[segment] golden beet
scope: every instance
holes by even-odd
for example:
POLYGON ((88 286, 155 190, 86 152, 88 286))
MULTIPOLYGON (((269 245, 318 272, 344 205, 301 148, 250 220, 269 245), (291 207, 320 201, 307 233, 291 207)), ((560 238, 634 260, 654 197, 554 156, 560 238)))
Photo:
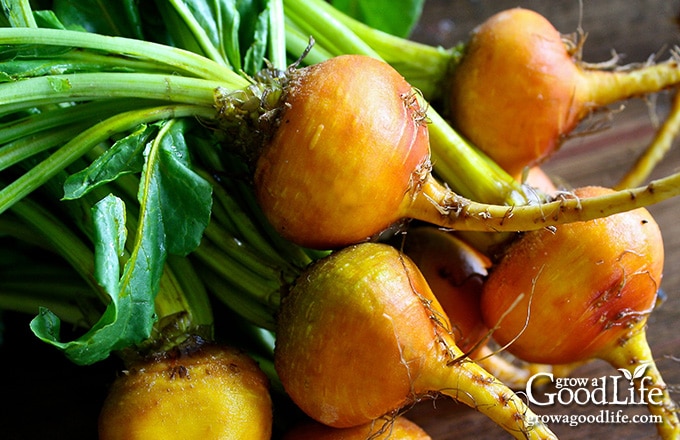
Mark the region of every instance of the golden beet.
POLYGON ((510 389, 465 356, 455 343, 449 321, 416 265, 404 254, 387 244, 365 243, 344 248, 317 262, 300 276, 289 294, 283 298, 279 315, 275 353, 275 366, 285 390, 297 405, 312 418, 327 425, 342 428, 363 425, 416 401, 423 395, 445 394, 482 412, 515 437, 523 439, 551 439, 555 437, 544 424, 531 425, 528 421, 534 413, 510 389))
POLYGON ((99 440, 158 440, 208 440, 217 439, 270 440, 272 428, 272 407, 267 378, 254 361, 245 354, 235 349, 208 344, 188 353, 167 355, 135 363, 115 380, 104 403, 99 420, 99 440))
POLYGON ((491 157, 512 176, 519 176, 524 168, 539 164, 551 155, 580 121, 594 110, 624 99, 657 92, 680 81, 680 69, 676 60, 634 69, 604 70, 587 68, 564 42, 561 34, 545 17, 529 9, 513 8, 498 13, 488 19, 474 30, 465 48, 465 53, 451 76, 449 100, 452 121, 455 128, 491 157))
MULTIPOLYGON (((555 364, 572 363, 601 355, 634 329, 643 326, 646 316, 652 309, 661 280, 664 258, 662 237, 657 224, 646 209, 641 208, 631 211, 585 222, 577 222, 526 233, 511 246, 499 264, 493 268, 485 285, 482 300, 482 308, 485 321, 489 327, 497 327, 493 336, 503 345, 513 341, 508 350, 526 361, 555 364), (523 298, 510 308, 520 294, 523 298)), ((612 191, 593 187, 576 190, 577 197, 589 197, 612 191)))
POLYGON ((403 202, 413 188, 419 166, 429 160, 429 137, 416 93, 401 75, 386 63, 364 56, 344 55, 302 69, 294 74, 284 97, 285 104, 278 128, 258 159, 254 176, 258 199, 269 219, 282 235, 304 246, 322 248, 332 248, 363 241, 406 216, 402 209, 403 202))

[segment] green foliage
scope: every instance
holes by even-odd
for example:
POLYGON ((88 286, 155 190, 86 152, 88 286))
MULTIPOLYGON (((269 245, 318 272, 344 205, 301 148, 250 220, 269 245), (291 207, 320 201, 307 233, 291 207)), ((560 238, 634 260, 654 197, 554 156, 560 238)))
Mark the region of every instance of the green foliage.
POLYGON ((38 337, 60 349, 76 364, 90 364, 106 358, 111 352, 139 343, 148 337, 156 319, 154 302, 168 253, 185 255, 196 249, 210 218, 212 195, 210 184, 190 169, 189 156, 184 134, 189 124, 181 120, 171 120, 156 126, 144 126, 129 136, 116 143, 114 147, 84 170, 71 176, 65 185, 66 198, 77 198, 122 175, 142 169, 138 194, 139 212, 134 240, 127 249, 127 216, 124 201, 110 194, 93 206, 92 213, 95 229, 95 277, 111 300, 99 321, 86 333, 74 341, 60 342, 60 319, 46 308, 32 321, 31 328, 38 337), (121 276, 120 261, 125 261, 121 276))
POLYGON ((66 28, 81 29, 91 32, 115 36, 143 39, 140 12, 137 1, 133 0, 54 0, 52 10, 60 22, 64 24, 66 28))
POLYGON ((399 37, 405 37, 409 36, 413 28, 418 21, 422 12, 423 4, 425 0, 332 0, 331 2, 334 7, 352 17, 374 28, 399 37))
MULTIPOLYGON (((206 171, 192 163, 192 156, 202 149, 204 156, 216 155, 202 123, 215 113, 211 97, 217 85, 226 89, 245 87, 270 59, 277 68, 285 68, 286 54, 282 0, 54 0, 48 9, 32 10, 30 0, 1 0, 0 26, 26 29, 1 29, 0 62, 0 94, 4 100, 0 130, 0 212, 23 210, 23 220, 31 218, 38 231, 53 223, 55 250, 67 259, 103 301, 104 312, 89 319, 93 324, 74 340, 62 340, 62 322, 69 322, 51 302, 44 303, 30 325, 37 337, 57 348, 76 364, 90 364, 108 357, 112 352, 147 343, 158 321, 158 300, 187 288, 169 279, 174 270, 168 262, 195 253, 210 271, 207 281, 221 296, 243 316, 257 315, 273 321, 270 308, 276 305, 282 281, 311 261, 310 254, 255 227, 260 218, 242 218, 254 208, 250 193, 214 188, 215 182, 206 180, 206 171), (40 206, 31 198, 43 186, 62 189, 64 206, 78 205, 82 214, 63 221, 26 206, 40 206), (244 197, 246 207, 229 204, 229 200, 244 197), (213 211, 213 190, 220 206, 213 211), (283 249, 286 257, 270 257, 283 249), (210 224, 215 217, 223 223, 210 224), (182 93, 192 94, 188 102, 182 93)), ((407 35, 420 14, 421 0, 383 2, 338 2, 368 24, 398 35, 407 35)), ((231 164, 218 164, 213 169, 231 169, 231 164)))

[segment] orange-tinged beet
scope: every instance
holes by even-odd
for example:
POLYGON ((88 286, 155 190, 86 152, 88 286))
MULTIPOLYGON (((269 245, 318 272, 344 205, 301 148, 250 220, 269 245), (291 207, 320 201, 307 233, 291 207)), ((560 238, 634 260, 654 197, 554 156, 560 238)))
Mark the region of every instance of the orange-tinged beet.
MULTIPOLYGON (((616 367, 633 371, 642 363, 649 363, 646 372, 661 404, 648 405, 651 412, 662 415, 664 423, 659 425, 659 432, 663 438, 677 438, 680 432, 675 406, 656 367, 645 336, 646 321, 654 306, 661 280, 664 261, 663 241, 659 227, 646 209, 638 209, 586 222, 578 222, 526 233, 511 245, 501 260, 491 271, 483 290, 482 311, 486 324, 495 328, 494 337, 512 353, 524 361, 554 364, 566 364, 595 358, 604 359, 616 367)), ((587 187, 575 191, 575 197, 591 197, 613 191, 605 188, 587 187)))
POLYGON ((213 345, 205 345, 186 353, 166 355, 139 362, 133 365, 115 380, 103 405, 99 421, 99 440, 162 439, 166 440, 217 439, 269 440, 272 432, 272 406, 267 378, 252 359, 242 352, 231 348, 213 345))
POLYGON ((635 188, 603 199, 593 198, 582 206, 559 201, 543 205, 533 204, 517 206, 493 205, 478 203, 460 196, 436 180, 432 175, 425 103, 397 71, 385 62, 361 55, 342 55, 312 66, 289 70, 278 121, 270 137, 264 136, 262 148, 255 162, 254 177, 255 192, 262 210, 272 225, 283 237, 302 246, 320 249, 333 249, 368 240, 396 224, 415 219, 458 230, 493 231, 516 231, 541 228, 549 225, 602 216, 657 202, 680 193, 680 173, 656 181, 654 187, 635 188))
MULTIPOLYGON (((534 372, 548 370, 560 375, 565 368, 559 370, 550 366, 533 364, 519 365, 493 352, 488 343, 490 332, 483 319, 481 309, 481 295, 491 262, 487 257, 449 231, 431 227, 409 228, 403 243, 404 252, 410 257, 419 268, 450 321, 457 346, 470 357, 505 384, 514 389, 524 388, 529 378, 534 372)), ((538 173, 542 180, 546 175, 538 173)), ((544 187, 546 182, 538 182, 544 187)))
POLYGON ((557 191, 557 187, 551 176, 546 173, 540 166, 533 166, 528 170, 524 184, 536 189, 540 192, 547 195, 554 195, 557 191))
POLYGON ((344 248, 319 261, 302 274, 290 292, 283 298, 279 315, 275 353, 275 366, 285 390, 303 411, 319 422, 340 428, 363 425, 416 401, 420 396, 438 394, 447 395, 480 411, 517 438, 555 438, 543 424, 531 426, 527 421, 533 413, 512 391, 476 364, 467 359, 455 344, 448 320, 419 270, 409 258, 392 247, 384 244, 365 243, 344 248))
POLYGON ((346 428, 334 428, 315 421, 307 420, 298 424, 284 434, 281 440, 306 440, 310 439, 319 440, 364 440, 368 439, 381 440, 431 440, 431 437, 419 426, 405 417, 401 416, 391 420, 379 420, 358 426, 346 428))
MULTIPOLYGON (((495 266, 485 284, 482 305, 487 325, 493 327, 520 294, 525 296, 502 321, 494 335, 503 346, 521 333, 508 349, 526 361, 559 364, 580 361, 600 354, 630 332, 632 327, 639 327, 654 304, 661 279, 664 258, 662 238, 658 227, 649 213, 643 208, 599 219, 557 226, 555 230, 546 229, 526 233, 510 247, 499 264, 495 266), (525 327, 527 310, 531 312, 528 323, 525 327), (560 316, 559 325, 554 324, 555 316, 560 316)), ((606 190, 591 187, 578 190, 575 194, 580 197, 591 197, 606 190)))
POLYGON ((449 99, 452 123, 456 128, 512 175, 519 176, 523 169, 540 163, 550 156, 582 119, 595 109, 628 98, 657 92, 680 81, 680 68, 675 60, 631 70, 610 71, 589 69, 578 63, 563 41, 561 35, 545 17, 529 9, 513 8, 492 16, 474 30, 467 44, 464 55, 452 74, 449 99))
POLYGON ((257 162, 255 173, 257 197, 271 221, 283 235, 309 247, 329 248, 366 240, 402 218, 401 206, 416 181, 414 174, 429 158, 428 132, 414 91, 398 72, 385 63, 368 57, 346 55, 334 58, 322 63, 301 69, 294 75, 285 95, 285 107, 275 135, 264 149, 257 162))
POLYGON ((472 357, 476 357, 470 351, 480 348, 488 331, 482 317, 480 303, 483 283, 487 275, 487 270, 491 264, 488 258, 460 239, 448 232, 432 227, 419 227, 408 230, 404 243, 404 251, 419 268, 451 323, 458 347, 472 357))

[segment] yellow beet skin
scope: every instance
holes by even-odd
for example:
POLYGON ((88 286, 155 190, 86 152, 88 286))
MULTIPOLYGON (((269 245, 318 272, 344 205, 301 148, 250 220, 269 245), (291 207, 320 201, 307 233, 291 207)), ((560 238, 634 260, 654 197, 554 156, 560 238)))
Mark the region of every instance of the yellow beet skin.
POLYGON ((196 351, 175 356, 171 355, 137 363, 114 381, 101 412, 99 422, 99 440, 124 439, 128 440, 143 439, 184 440, 199 439, 204 440, 215 439, 246 440, 269 439, 272 431, 272 407, 267 378, 254 361, 243 353, 235 349, 216 346, 203 346, 196 351))

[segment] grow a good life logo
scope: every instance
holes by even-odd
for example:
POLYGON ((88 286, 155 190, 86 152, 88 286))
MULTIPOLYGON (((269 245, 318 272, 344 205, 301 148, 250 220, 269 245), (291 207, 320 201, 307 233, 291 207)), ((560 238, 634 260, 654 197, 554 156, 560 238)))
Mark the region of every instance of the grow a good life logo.
POLYGON ((662 405, 663 391, 652 383, 652 379, 645 374, 649 364, 641 364, 632 373, 625 369, 619 369, 620 374, 593 378, 575 377, 555 377, 551 372, 540 372, 533 375, 528 381, 524 393, 529 403, 541 407, 547 407, 552 405, 573 406, 589 406, 604 407, 596 414, 585 414, 571 415, 565 414, 537 415, 527 422, 531 424, 542 422, 547 424, 562 423, 572 426, 587 423, 662 423, 661 416, 649 414, 631 416, 620 409, 610 408, 620 406, 628 407, 637 405, 644 406, 662 405), (544 390, 540 393, 536 392, 539 382, 544 390))
POLYGON ((567 405, 575 404, 580 405, 662 405, 662 390, 652 384, 651 378, 644 374, 649 364, 645 363, 637 367, 632 373, 625 369, 619 369, 621 375, 604 376, 596 378, 563 377, 555 378, 552 373, 537 373, 530 378, 526 387, 526 394, 530 403, 539 406, 547 406, 556 404, 567 405), (555 391, 549 392, 544 392, 542 398, 533 393, 534 382, 544 382, 548 381, 554 385, 555 391), (635 383, 639 378, 639 384, 635 383), (621 384, 627 385, 622 388, 621 384))

